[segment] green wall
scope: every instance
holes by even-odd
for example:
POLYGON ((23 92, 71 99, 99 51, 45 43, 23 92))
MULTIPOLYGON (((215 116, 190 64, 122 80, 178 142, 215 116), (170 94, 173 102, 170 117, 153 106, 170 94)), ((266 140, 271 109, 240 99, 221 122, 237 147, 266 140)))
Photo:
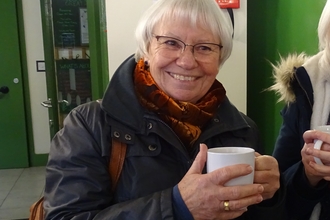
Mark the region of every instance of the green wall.
POLYGON ((282 119, 280 115, 280 111, 283 107, 283 103, 277 103, 278 98, 273 92, 263 91, 273 84, 272 69, 269 62, 276 63, 279 59, 279 54, 285 57, 288 53, 295 52, 299 53, 303 51, 310 55, 317 53, 318 49, 317 27, 320 14, 325 3, 325 0, 302 1, 298 0, 280 0, 276 1, 270 0, 262 1, 247 1, 248 5, 247 12, 247 58, 247 114, 256 122, 260 129, 262 139, 266 149, 266 154, 271 154, 281 125, 282 119))

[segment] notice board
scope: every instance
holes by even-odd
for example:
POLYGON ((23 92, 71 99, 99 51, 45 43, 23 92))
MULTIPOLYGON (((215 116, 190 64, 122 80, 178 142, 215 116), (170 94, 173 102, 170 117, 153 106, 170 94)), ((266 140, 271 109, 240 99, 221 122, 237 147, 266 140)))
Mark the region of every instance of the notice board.
POLYGON ((87 7, 86 0, 53 0, 52 3, 53 25, 54 33, 54 39, 55 47, 69 48, 85 46, 89 44, 88 34, 87 13, 87 7))

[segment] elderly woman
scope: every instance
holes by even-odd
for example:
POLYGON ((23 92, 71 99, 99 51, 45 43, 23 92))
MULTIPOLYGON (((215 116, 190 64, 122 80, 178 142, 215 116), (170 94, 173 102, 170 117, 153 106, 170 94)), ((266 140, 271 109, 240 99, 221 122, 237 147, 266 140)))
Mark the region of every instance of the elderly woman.
POLYGON ((273 157, 256 154, 254 184, 227 187, 223 185, 231 179, 251 173, 252 167, 242 164, 225 167, 206 174, 204 168, 208 147, 221 146, 245 146, 260 150, 257 128, 253 121, 238 111, 228 100, 224 87, 216 78, 221 66, 230 55, 232 48, 232 28, 228 19, 219 8, 214 0, 159 0, 150 7, 140 21, 136 31, 138 46, 136 54, 126 59, 113 76, 101 103, 93 102, 79 106, 67 116, 63 129, 57 133, 52 142, 47 169, 44 206, 47 219, 186 219, 282 219, 282 204, 283 192, 280 186, 278 165, 273 157), (112 194, 108 167, 111 137, 118 138, 127 145, 127 152, 116 190, 112 194))

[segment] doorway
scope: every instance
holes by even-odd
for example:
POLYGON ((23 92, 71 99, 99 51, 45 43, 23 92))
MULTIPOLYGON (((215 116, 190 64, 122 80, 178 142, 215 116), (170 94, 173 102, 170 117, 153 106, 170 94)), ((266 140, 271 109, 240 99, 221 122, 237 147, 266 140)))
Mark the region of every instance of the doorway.
MULTIPOLYGON (((1 108, 0 123, 0 168, 13 168, 33 166, 42 166, 46 164, 49 150, 50 140, 60 127, 58 120, 54 120, 58 115, 59 108, 50 108, 47 110, 40 105, 43 100, 50 99, 56 101, 56 105, 61 105, 57 89, 52 85, 56 85, 55 76, 54 42, 52 36, 52 29, 50 23, 50 1, 38 0, 40 4, 36 5, 34 1, 25 2, 31 7, 29 13, 38 14, 41 10, 41 15, 35 16, 37 20, 34 25, 39 22, 43 29, 40 34, 42 39, 32 37, 33 43, 44 46, 41 53, 45 55, 31 58, 26 52, 26 47, 31 46, 31 41, 25 45, 26 37, 24 31, 25 20, 26 4, 21 0, 1 0, 0 6, 4 11, 0 16, 1 23, 6 30, 0 33, 0 54, 2 61, 5 65, 1 65, 0 72, 0 104, 1 108), (37 93, 47 97, 35 100, 32 99, 31 89, 38 90, 37 93), (42 109, 46 116, 41 118, 39 114, 34 113, 35 108, 42 109), (38 79, 44 78, 35 85, 35 78, 30 81, 31 73, 38 79), (40 135, 40 130, 46 131, 47 135, 40 135), (40 66, 36 61, 40 58, 40 66), (44 93, 40 87, 46 88, 44 93), (42 71, 36 71, 40 67, 42 71), (38 141, 34 139, 38 136, 38 141), (38 131, 37 127, 41 127, 38 131)), ((89 64, 91 92, 91 100, 100 99, 109 80, 107 57, 106 25, 105 16, 104 1, 87 0, 86 4, 88 12, 89 40, 89 64)), ((66 68, 68 65, 61 63, 61 71, 72 73, 73 71, 66 68)), ((74 70, 76 75, 79 71, 85 71, 87 65, 83 65, 79 63, 80 68, 74 70)), ((74 96, 76 100, 71 102, 77 104, 77 96, 74 96)), ((36 48, 32 46, 34 52, 36 48)))

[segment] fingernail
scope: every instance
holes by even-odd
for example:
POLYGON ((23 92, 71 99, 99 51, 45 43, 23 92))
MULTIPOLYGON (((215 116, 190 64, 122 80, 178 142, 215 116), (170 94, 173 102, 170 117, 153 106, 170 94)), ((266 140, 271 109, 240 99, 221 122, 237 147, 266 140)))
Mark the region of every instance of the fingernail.
POLYGON ((314 161, 310 161, 309 164, 309 166, 314 167, 315 166, 315 162, 314 161))
POLYGON ((248 210, 247 207, 243 207, 245 208, 241 208, 240 210, 246 212, 248 210))
POLYGON ((261 184, 258 188, 258 192, 261 193, 264 191, 264 188, 261 184))

